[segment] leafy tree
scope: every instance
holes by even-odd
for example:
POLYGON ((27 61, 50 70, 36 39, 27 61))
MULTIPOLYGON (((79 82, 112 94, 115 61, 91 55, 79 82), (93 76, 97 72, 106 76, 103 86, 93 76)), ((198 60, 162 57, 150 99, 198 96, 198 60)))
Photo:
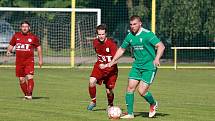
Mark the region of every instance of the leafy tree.
POLYGON ((214 18, 214 12, 208 13, 208 12, 211 7, 212 10, 211 4, 212 0, 207 0, 209 1, 203 0, 204 1, 190 0, 167 0, 163 1, 159 1, 157 5, 161 7, 157 9, 159 12, 157 13, 158 17, 157 23, 157 29, 159 34, 163 34, 164 38, 168 37, 172 42, 171 43, 176 46, 199 46, 207 44, 205 37, 203 34, 203 32, 209 31, 213 33, 214 31, 213 26, 214 28, 214 20, 211 18, 214 18), (201 38, 202 39, 197 39, 197 38, 201 38))
POLYGON ((127 0, 127 5, 129 17, 133 15, 137 15, 141 17, 143 21, 143 26, 148 29, 150 29, 151 25, 150 27, 151 23, 150 25, 151 13, 151 0, 127 0))
POLYGON ((47 8, 51 7, 54 8, 70 8, 71 6, 71 0, 49 0, 45 2, 43 6, 44 8, 48 7, 47 8))
POLYGON ((205 36, 209 36, 208 37, 211 42, 213 42, 213 45, 210 46, 215 46, 215 19, 214 21, 215 15, 215 10, 214 5, 215 7, 215 2, 212 2, 212 0, 211 1, 209 0, 207 1, 205 1, 202 6, 203 12, 202 10, 203 15, 202 15, 205 20, 203 27, 203 32, 205 36))
POLYGON ((12 6, 12 1, 8 0, 1 0, 0 3, 1 8, 2 7, 7 6, 12 6))
POLYGON ((79 8, 85 8, 87 6, 89 5, 87 4, 91 3, 89 2, 93 0, 77 0, 76 3, 76 7, 79 8))
POLYGON ((117 25, 126 21, 127 23, 128 17, 128 13, 127 6, 125 0, 94 0, 90 0, 88 5, 87 6, 87 7, 92 8, 100 8, 102 13, 101 12, 102 19, 102 23, 103 23, 107 24, 108 28, 109 33, 110 32, 114 31, 114 30, 117 25))

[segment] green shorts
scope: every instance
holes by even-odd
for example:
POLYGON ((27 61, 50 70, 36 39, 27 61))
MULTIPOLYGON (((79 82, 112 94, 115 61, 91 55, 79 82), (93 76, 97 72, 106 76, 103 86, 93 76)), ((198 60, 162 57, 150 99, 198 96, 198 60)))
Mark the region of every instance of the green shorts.
POLYGON ((135 79, 133 80, 143 81, 147 84, 150 85, 153 81, 155 77, 157 70, 158 69, 152 70, 148 70, 136 68, 132 67, 129 74, 129 79, 135 79))

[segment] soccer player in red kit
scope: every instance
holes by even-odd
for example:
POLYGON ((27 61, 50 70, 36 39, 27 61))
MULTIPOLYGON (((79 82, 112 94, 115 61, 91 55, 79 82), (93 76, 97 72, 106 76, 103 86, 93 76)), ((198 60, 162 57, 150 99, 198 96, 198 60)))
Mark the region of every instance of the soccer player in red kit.
POLYGON ((97 25, 96 30, 97 37, 93 42, 93 46, 97 55, 97 61, 94 65, 94 67, 90 76, 89 85, 89 92, 91 99, 91 101, 87 108, 87 110, 93 110, 94 107, 96 107, 96 84, 97 84, 101 85, 102 83, 105 84, 108 102, 108 107, 113 106, 114 95, 113 90, 115 86, 116 81, 118 74, 118 69, 116 64, 108 68, 102 69, 100 69, 99 65, 102 64, 106 64, 111 61, 117 50, 117 46, 113 39, 105 37, 107 36, 107 30, 106 25, 102 24, 98 26, 97 25))
POLYGON ((13 36, 11 40, 7 49, 7 55, 10 55, 15 45, 16 55, 16 76, 19 78, 20 86, 25 96, 24 99, 31 100, 32 98, 32 94, 34 86, 34 82, 33 78, 34 72, 34 49, 37 49, 38 53, 39 61, 39 66, 41 67, 43 62, 42 59, 42 50, 38 37, 31 33, 30 30, 30 23, 27 21, 23 21, 20 26, 20 32, 16 32, 13 36))

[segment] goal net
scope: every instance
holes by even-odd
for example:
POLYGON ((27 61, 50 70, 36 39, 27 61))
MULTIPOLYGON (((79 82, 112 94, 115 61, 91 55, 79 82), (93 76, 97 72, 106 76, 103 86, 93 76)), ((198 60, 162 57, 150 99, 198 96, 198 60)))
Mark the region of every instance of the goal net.
MULTIPOLYGON (((20 31, 19 28, 21 21, 26 20, 30 22, 31 26, 31 31, 39 37, 42 45, 43 51, 43 55, 44 65, 49 66, 64 66, 69 67, 71 62, 71 44, 74 44, 71 40, 71 24, 71 15, 72 9, 68 8, 14 8, 0 7, 0 37, 1 35, 0 42, 0 52, 1 50, 0 58, 0 62, 4 61, 4 55, 6 52, 6 48, 12 36, 16 31, 20 31)), ((92 63, 95 59, 95 55, 94 50, 92 47, 92 40, 95 36, 95 29, 98 24, 100 24, 101 17, 100 9, 75 9, 75 41, 74 39, 75 44, 75 65, 79 65, 85 63, 92 63)), ((7 59, 7 64, 11 64, 14 63, 14 59, 9 59, 9 62, 7 59)), ((34 54, 37 56, 37 53, 34 54)), ((37 61, 37 59, 34 60, 37 61)))

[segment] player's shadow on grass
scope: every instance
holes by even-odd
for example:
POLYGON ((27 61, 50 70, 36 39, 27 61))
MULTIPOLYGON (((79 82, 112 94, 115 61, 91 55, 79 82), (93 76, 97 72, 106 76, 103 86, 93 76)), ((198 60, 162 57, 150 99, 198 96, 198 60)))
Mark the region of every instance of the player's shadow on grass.
POLYGON ((50 98, 48 97, 34 97, 32 98, 37 100, 38 99, 43 99, 48 100, 50 98))
POLYGON ((104 109, 100 108, 102 109, 95 109, 92 111, 106 111, 106 109, 102 108, 104 109))
MULTIPOLYGON (((42 99, 49 100, 49 97, 43 97, 37 96, 39 97, 32 97, 33 100, 37 100, 42 99)), ((16 97, 22 99, 24 98, 22 97, 16 97)))
MULTIPOLYGON (((150 112, 134 112, 134 116, 136 117, 140 116, 144 117, 148 117, 149 113, 150 112)), ((164 117, 169 115, 170 114, 162 113, 156 113, 156 116, 153 118, 160 117, 164 117)))

